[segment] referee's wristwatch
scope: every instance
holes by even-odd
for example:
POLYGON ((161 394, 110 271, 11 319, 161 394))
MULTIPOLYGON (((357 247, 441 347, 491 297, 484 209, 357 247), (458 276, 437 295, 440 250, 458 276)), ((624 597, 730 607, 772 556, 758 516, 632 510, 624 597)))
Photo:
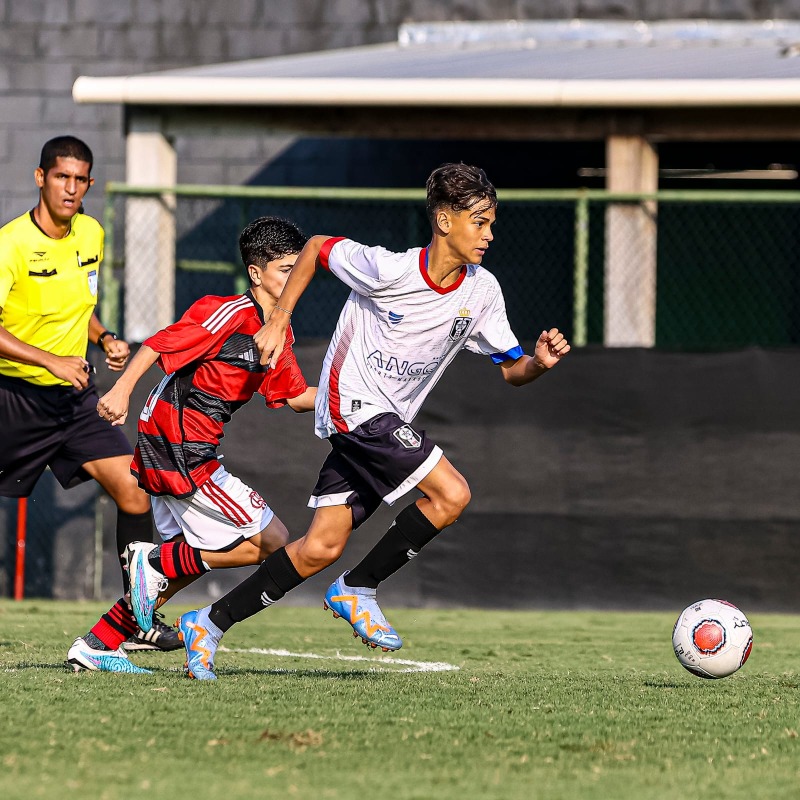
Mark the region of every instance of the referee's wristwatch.
POLYGON ((110 330, 105 330, 97 337, 97 345, 105 351, 105 348, 103 344, 104 339, 109 336, 113 339, 117 341, 118 337, 116 333, 110 330))

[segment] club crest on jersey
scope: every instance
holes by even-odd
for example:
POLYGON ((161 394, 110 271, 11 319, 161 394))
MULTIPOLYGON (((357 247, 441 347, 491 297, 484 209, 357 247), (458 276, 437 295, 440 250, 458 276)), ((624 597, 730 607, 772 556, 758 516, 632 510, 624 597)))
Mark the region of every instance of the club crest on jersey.
POLYGON ((97 296, 98 286, 98 275, 96 270, 92 270, 87 273, 88 284, 90 292, 93 296, 97 296))
POLYGON ((469 309, 462 307, 459 311, 459 316, 454 319, 448 338, 452 341, 457 341, 465 336, 472 320, 469 309))
POLYGON ((414 431, 408 424, 406 424, 395 430, 392 434, 402 445, 405 449, 416 449, 422 444, 422 437, 414 431))

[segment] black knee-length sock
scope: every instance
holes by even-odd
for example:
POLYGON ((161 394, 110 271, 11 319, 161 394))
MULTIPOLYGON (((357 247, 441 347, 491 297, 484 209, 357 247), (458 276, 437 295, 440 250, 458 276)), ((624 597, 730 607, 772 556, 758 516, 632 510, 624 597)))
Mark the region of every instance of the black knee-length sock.
POLYGON ((288 592, 306 580, 299 575, 284 548, 280 548, 270 555, 253 574, 212 605, 209 614, 211 621, 224 632, 234 624, 250 617, 281 598, 288 592))
POLYGON ((347 585, 355 587, 376 588, 380 582, 384 580, 402 567, 439 533, 438 529, 424 515, 414 502, 399 514, 387 532, 356 567, 349 572, 345 579, 347 585))

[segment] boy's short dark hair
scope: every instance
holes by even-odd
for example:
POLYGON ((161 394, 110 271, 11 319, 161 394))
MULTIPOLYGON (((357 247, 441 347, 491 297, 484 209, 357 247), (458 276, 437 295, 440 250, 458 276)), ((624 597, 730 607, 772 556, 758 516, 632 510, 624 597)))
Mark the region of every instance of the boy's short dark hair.
POLYGON ((242 260, 246 267, 252 263, 263 269, 270 262, 288 255, 297 254, 302 250, 308 239, 295 224, 285 219, 269 216, 265 216, 256 219, 249 223, 242 231, 239 238, 239 247, 242 260))
POLYGON ((42 148, 40 156, 39 167, 46 173, 55 166, 57 158, 71 158, 88 163, 90 167, 90 173, 93 165, 93 155, 91 149, 81 140, 72 136, 59 136, 47 141, 42 148))
POLYGON ((429 219, 433 224, 437 210, 448 207, 457 213, 471 208, 482 201, 486 201, 489 206, 497 206, 496 190, 482 169, 461 163, 445 163, 432 172, 426 183, 427 195, 426 207, 429 219))

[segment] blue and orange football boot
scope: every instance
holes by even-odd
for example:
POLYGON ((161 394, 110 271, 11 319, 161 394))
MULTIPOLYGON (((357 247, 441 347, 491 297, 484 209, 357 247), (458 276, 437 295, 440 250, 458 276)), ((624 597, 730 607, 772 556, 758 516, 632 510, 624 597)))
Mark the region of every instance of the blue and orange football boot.
POLYGON ((396 631, 385 618, 376 600, 376 589, 348 586, 344 579, 349 572, 345 572, 327 589, 323 605, 326 610, 331 610, 335 619, 341 617, 352 626, 355 638, 361 637, 363 643, 373 649, 379 647, 385 652, 396 651, 402 647, 402 640, 396 631))
POLYGON ((185 674, 190 678, 200 680, 216 680, 213 661, 218 646, 223 633, 208 617, 208 612, 206 608, 198 610, 191 611, 184 614, 176 620, 175 625, 178 629, 178 634, 185 647, 187 659, 184 668, 185 674))

